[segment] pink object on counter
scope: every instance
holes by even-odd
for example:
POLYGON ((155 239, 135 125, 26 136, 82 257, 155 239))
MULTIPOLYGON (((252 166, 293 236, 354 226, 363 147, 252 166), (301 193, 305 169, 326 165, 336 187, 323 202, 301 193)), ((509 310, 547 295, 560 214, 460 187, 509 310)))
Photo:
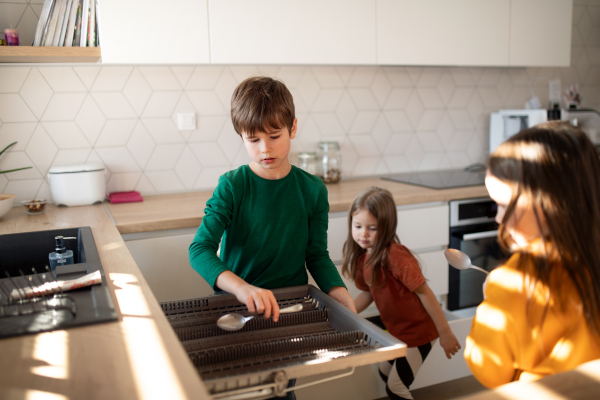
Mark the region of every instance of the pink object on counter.
POLYGON ((144 201, 140 193, 136 191, 131 191, 129 192, 115 192, 108 194, 108 198, 111 203, 137 202, 144 201))
POLYGON ((8 46, 19 46, 19 40, 18 33, 17 29, 8 29, 8 28, 4 30, 5 35, 5 39, 7 43, 8 46))

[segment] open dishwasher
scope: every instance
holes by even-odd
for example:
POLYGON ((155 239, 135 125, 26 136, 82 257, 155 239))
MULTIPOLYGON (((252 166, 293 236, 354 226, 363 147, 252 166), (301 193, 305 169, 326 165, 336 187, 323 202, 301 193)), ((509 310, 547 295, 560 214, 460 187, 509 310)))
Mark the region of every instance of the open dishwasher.
POLYGON ((277 323, 273 323, 272 319, 254 318, 247 322, 243 328, 237 331, 225 331, 217 327, 216 321, 221 316, 230 313, 248 314, 248 309, 230 294, 166 302, 160 304, 170 323, 200 375, 213 399, 225 400, 246 399, 264 399, 276 396, 283 396, 287 390, 300 390, 305 384, 287 389, 288 380, 337 371, 343 371, 340 377, 352 373, 355 367, 371 364, 406 356, 406 345, 372 323, 353 313, 335 300, 312 285, 304 285, 272 290, 281 308, 301 303, 304 309, 297 313, 281 314, 277 323))

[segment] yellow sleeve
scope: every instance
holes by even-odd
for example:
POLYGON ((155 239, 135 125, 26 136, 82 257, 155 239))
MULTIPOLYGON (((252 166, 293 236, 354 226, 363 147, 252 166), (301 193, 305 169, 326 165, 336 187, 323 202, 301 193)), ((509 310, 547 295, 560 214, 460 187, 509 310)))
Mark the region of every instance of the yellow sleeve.
POLYGON ((518 289, 519 285, 516 271, 505 267, 499 267, 491 273, 486 289, 486 298, 477 309, 466 344, 464 355, 466 361, 474 376, 485 386, 491 388, 513 381, 517 372, 515 368, 515 355, 518 351, 517 346, 518 340, 517 335, 519 323, 515 320, 514 315, 520 313, 519 307, 524 308, 518 289))

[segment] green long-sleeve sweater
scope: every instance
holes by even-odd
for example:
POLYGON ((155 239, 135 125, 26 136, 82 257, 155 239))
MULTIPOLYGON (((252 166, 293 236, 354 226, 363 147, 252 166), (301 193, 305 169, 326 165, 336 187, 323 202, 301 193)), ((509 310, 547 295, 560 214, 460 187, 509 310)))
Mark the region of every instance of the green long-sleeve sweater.
POLYGON ((211 199, 207 202, 202 222, 189 249, 190 264, 216 291, 215 281, 220 273, 229 269, 250 284, 263 288, 270 289, 306 284, 308 280, 305 265, 322 291, 326 293, 334 286, 345 286, 329 255, 327 248, 327 235, 329 206, 326 187, 321 179, 293 166, 289 174, 280 180, 269 180, 257 176, 247 164, 221 176, 211 199), (220 258, 215 254, 222 236, 220 258))

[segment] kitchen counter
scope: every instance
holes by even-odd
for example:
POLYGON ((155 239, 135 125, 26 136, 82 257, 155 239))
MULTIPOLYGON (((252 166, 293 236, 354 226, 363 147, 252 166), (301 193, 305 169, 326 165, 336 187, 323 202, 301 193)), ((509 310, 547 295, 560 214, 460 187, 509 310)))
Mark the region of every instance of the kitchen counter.
POLYGON ((27 215, 23 207, 14 208, 0 220, 0 234, 5 234, 86 226, 90 225, 108 283, 119 321, 0 340, 0 399, 54 398, 66 399, 209 399, 207 391, 175 334, 113 223, 102 205, 66 208, 49 205, 45 214, 34 216, 27 215))
MULTIPOLYGON (((212 195, 212 191, 165 195, 144 196, 144 202, 111 204, 107 202, 106 206, 110 212, 120 233, 124 234, 171 229, 196 227, 200 225, 203 215, 206 202, 212 195)), ((374 178, 344 180, 335 184, 326 184, 329 194, 330 212, 348 211, 355 196, 367 187, 376 186, 387 189, 392 193, 397 205, 403 205, 489 196, 484 186, 476 186, 437 190, 374 178)))

